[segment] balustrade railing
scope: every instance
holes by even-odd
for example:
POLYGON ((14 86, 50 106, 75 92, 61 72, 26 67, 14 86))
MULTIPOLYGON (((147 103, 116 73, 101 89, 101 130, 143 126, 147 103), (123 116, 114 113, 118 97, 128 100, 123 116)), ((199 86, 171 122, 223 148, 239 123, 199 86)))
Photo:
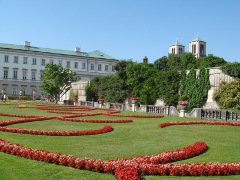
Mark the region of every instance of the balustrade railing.
POLYGON ((201 119, 223 120, 226 121, 240 121, 240 110, 221 110, 205 109, 201 109, 201 119))

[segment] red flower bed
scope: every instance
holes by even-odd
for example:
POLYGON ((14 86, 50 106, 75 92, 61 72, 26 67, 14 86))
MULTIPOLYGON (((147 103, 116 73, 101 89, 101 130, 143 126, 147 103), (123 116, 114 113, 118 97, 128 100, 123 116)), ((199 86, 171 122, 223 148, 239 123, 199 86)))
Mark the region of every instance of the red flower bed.
MULTIPOLYGON (((177 159, 183 159, 190 154, 194 156, 202 153, 208 148, 204 142, 198 142, 191 146, 188 146, 178 150, 174 151, 169 151, 156 155, 148 157, 149 156, 144 156, 133 158, 119 160, 115 160, 105 161, 93 159, 85 158, 77 158, 71 155, 57 153, 51 152, 44 150, 33 149, 22 146, 18 144, 11 143, 0 139, 0 151, 6 153, 30 159, 67 166, 79 169, 84 169, 92 171, 100 172, 109 173, 115 174, 118 179, 125 180, 135 179, 138 180, 140 179, 140 174, 145 175, 160 175, 183 176, 204 176, 227 175, 240 175, 240 162, 230 163, 221 163, 217 162, 201 163, 173 164, 168 163, 166 164, 159 164, 159 161, 154 159, 161 156, 166 159, 169 160, 165 162, 172 162, 177 160, 171 156, 174 154, 179 154, 177 159), (180 150, 181 152, 179 155, 180 150)), ((173 155, 176 157, 177 155, 173 155)))
POLYGON ((134 121, 132 120, 100 120, 102 119, 98 120, 82 119, 67 118, 65 117, 57 117, 58 120, 66 121, 77 122, 93 123, 129 123, 134 121))
POLYGON ((211 121, 178 121, 176 122, 167 122, 159 124, 158 126, 162 128, 164 127, 176 125, 185 125, 200 124, 215 125, 221 125, 236 126, 240 126, 240 123, 236 122, 227 122, 211 121))

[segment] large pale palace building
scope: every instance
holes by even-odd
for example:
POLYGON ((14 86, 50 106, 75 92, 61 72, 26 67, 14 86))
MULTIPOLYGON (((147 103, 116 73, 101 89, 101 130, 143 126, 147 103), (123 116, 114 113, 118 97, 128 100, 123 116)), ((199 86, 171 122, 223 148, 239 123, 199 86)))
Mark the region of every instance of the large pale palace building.
POLYGON ((37 96, 43 95, 43 91, 40 87, 41 83, 41 74, 42 74, 46 64, 52 62, 61 66, 65 68, 69 68, 80 76, 82 80, 89 81, 93 77, 99 75, 107 75, 114 74, 113 66, 118 60, 97 50, 89 53, 81 52, 80 48, 76 47, 74 51, 45 48, 38 47, 32 46, 30 42, 25 41, 24 45, 16 45, 12 44, 0 43, 0 93, 5 93, 9 95, 15 96, 19 96, 19 94, 26 96, 31 96, 36 89, 37 96))

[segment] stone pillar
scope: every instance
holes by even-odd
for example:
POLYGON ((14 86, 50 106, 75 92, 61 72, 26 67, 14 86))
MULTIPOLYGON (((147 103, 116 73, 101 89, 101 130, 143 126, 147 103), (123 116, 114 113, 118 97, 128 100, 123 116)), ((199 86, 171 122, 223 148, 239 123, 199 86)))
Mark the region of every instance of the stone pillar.
POLYGON ((179 117, 186 117, 186 115, 187 111, 185 110, 180 110, 179 117))
POLYGON ((138 101, 139 100, 131 100, 132 102, 132 112, 135 112, 137 107, 138 101))

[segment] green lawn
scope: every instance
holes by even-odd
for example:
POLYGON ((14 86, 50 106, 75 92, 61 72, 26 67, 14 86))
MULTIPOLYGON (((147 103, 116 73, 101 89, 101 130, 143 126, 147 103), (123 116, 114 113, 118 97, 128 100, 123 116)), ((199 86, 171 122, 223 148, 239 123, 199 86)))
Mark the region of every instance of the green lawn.
MULTIPOLYGON (((189 120, 197 120, 193 119, 174 117, 169 117, 149 119, 139 118, 111 117, 107 116, 93 116, 89 117, 82 117, 85 119, 110 119, 114 120, 125 119, 131 119, 135 121, 131 123, 109 124, 82 123, 76 122, 68 122, 56 120, 50 120, 10 125, 9 127, 14 127, 30 129, 61 130, 75 130, 98 129, 106 125, 111 125, 115 130, 107 134, 84 136, 50 136, 34 135, 0 132, 0 138, 11 142, 20 144, 29 147, 67 154, 71 154, 77 157, 85 157, 106 160, 120 158, 124 158, 142 155, 146 154, 149 155, 155 154, 169 150, 173 150, 190 145, 198 141, 202 141, 206 142, 209 148, 207 152, 199 156, 176 163, 199 162, 240 162, 240 127, 204 125, 173 126, 162 128, 157 127, 159 123, 170 121, 189 120)), ((87 171, 30 160, 3 153, 0 153, 0 179, 24 179, 28 180, 37 179, 42 180, 47 179, 49 180, 62 179, 80 180, 78 179, 91 180, 98 179, 108 180, 117 179, 112 175, 87 171)), ((19 114, 46 115, 55 115, 44 110, 28 109, 20 109, 9 105, 0 107, 0 113, 19 114)), ((231 180, 240 179, 240 176, 216 177, 178 177, 156 176, 143 176, 142 179, 150 180, 165 179, 178 179, 182 180, 195 179, 229 179, 231 180)), ((21 118, 4 117, 0 116, 0 121, 19 119, 21 118)), ((138 114, 130 112, 121 112, 124 114, 138 114)), ((98 111, 88 111, 91 112, 100 112, 98 111)))

